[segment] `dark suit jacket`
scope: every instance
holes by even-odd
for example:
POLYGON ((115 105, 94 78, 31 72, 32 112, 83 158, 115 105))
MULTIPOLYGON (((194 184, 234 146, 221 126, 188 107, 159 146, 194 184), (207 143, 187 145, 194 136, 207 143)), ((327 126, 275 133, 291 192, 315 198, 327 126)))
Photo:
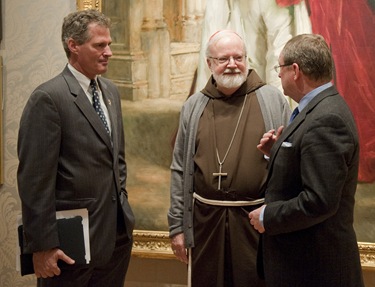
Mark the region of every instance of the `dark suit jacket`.
POLYGON ((18 142, 19 163, 18 174, 18 187, 22 205, 22 211, 26 245, 24 250, 30 253, 59 246, 56 228, 55 210, 87 208, 89 212, 91 259, 93 265, 108 261, 114 249, 116 234, 117 206, 120 199, 128 235, 131 238, 134 224, 134 217, 128 202, 125 188, 127 172, 124 151, 124 133, 119 92, 114 84, 100 76, 98 80, 110 116, 112 131, 112 142, 101 121, 78 82, 66 66, 61 74, 36 88, 27 103, 21 118, 18 142))
POLYGON ((359 146, 356 128, 351 112, 335 88, 331 87, 317 95, 286 129, 272 148, 269 166, 269 173, 265 197, 267 206, 264 215, 263 256, 266 282, 268 287, 321 286, 363 286, 357 241, 353 226, 354 195, 356 190, 359 158, 359 146))

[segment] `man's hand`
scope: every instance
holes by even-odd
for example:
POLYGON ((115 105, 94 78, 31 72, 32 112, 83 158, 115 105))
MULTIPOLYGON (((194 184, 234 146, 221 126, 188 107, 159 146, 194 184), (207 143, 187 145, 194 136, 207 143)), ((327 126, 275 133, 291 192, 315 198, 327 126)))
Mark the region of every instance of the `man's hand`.
POLYGON ((188 264, 188 260, 187 251, 185 247, 184 240, 184 235, 185 234, 181 233, 176 235, 171 239, 171 245, 173 252, 175 255, 180 261, 185 263, 188 264))
POLYGON ((269 157, 270 156, 270 152, 273 145, 281 135, 284 128, 283 126, 280 126, 277 130, 275 135, 275 130, 273 129, 265 133, 261 139, 259 144, 257 146, 258 149, 264 154, 269 157))
POLYGON ((260 221, 260 215, 262 211, 265 207, 267 205, 264 205, 257 209, 256 209, 249 213, 250 224, 253 225, 254 229, 256 230, 260 233, 264 233, 265 231, 265 229, 263 225, 260 221))
POLYGON ((60 259, 64 261, 68 264, 73 264, 76 262, 68 256, 60 249, 55 248, 46 251, 42 251, 33 253, 33 262, 35 274, 37 278, 43 277, 41 278, 53 277, 61 274, 61 270, 57 265, 57 261, 60 259))

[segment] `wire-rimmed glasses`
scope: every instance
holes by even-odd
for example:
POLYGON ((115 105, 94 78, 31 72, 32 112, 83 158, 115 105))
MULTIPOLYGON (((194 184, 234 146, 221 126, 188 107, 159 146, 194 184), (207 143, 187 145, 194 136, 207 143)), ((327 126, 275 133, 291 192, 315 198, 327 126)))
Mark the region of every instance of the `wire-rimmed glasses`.
POLYGON ((229 63, 232 58, 236 64, 239 63, 243 63, 245 61, 246 57, 247 56, 231 56, 229 57, 208 57, 208 58, 216 60, 218 64, 223 65, 225 64, 226 65, 229 63))
POLYGON ((280 68, 283 67, 293 65, 293 63, 289 64, 275 65, 274 67, 274 71, 275 69, 276 73, 279 73, 280 72, 280 68))

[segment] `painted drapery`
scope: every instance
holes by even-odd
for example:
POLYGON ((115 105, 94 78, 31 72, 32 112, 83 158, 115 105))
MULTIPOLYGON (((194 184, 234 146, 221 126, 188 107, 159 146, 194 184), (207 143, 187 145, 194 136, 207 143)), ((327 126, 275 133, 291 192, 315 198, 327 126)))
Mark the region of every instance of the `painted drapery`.
POLYGON ((335 74, 334 81, 336 86, 347 102, 353 113, 358 127, 361 147, 360 152, 360 158, 359 181, 364 182, 371 182, 375 181, 375 66, 375 39, 374 35, 375 27, 375 19, 374 0, 358 0, 354 1, 338 0, 325 1, 319 0, 308 0, 308 4, 313 33, 321 34, 326 40, 331 47, 335 63, 335 74))

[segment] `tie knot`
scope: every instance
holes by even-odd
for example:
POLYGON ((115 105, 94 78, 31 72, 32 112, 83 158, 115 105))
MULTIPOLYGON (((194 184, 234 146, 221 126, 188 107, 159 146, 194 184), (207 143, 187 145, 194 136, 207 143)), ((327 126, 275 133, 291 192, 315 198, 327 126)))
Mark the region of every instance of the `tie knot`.
POLYGON ((91 88, 96 89, 97 88, 97 84, 96 80, 92 79, 91 81, 90 79, 90 84, 91 88))
POLYGON ((290 118, 290 124, 294 119, 299 113, 298 107, 296 107, 293 111, 290 118))

